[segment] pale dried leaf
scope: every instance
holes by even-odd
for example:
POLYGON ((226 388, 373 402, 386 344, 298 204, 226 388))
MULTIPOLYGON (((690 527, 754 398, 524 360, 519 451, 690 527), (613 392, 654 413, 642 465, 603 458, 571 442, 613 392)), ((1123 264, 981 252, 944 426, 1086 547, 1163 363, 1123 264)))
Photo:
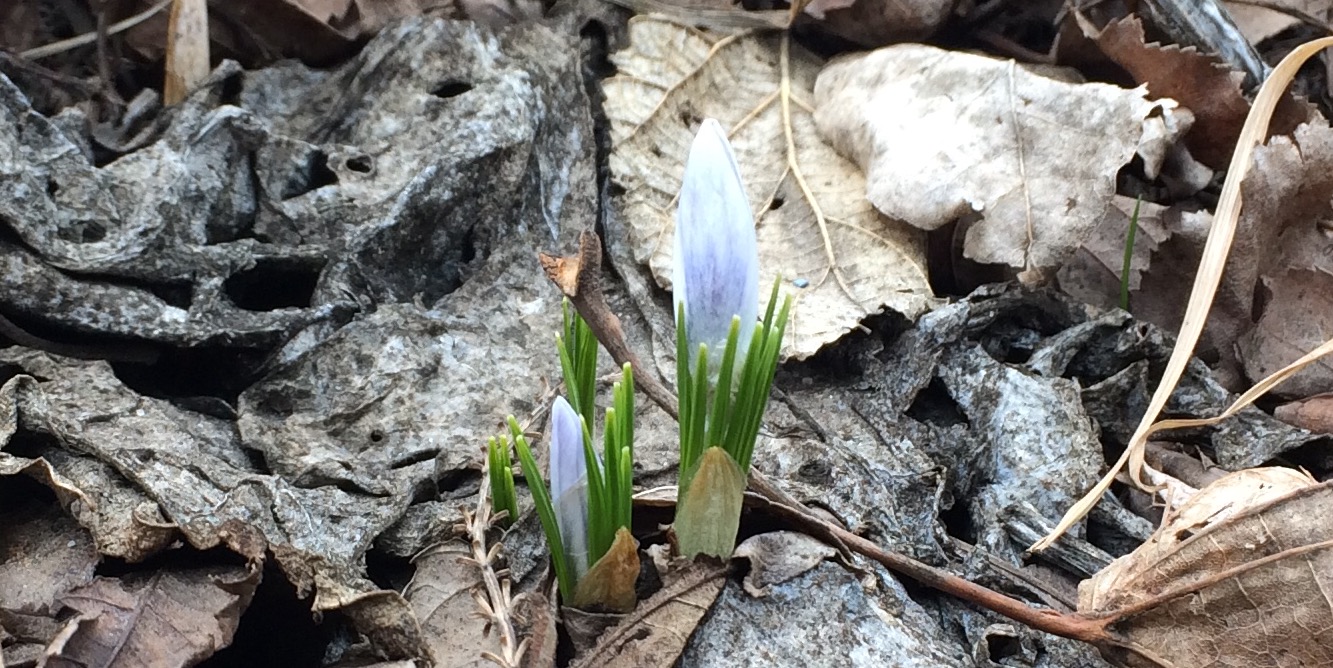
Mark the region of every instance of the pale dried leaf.
POLYGON ((1118 632, 1176 668, 1224 668, 1261 665, 1279 667, 1327 665, 1333 660, 1333 643, 1324 630, 1333 625, 1333 610, 1326 595, 1329 574, 1333 569, 1333 537, 1320 519, 1333 512, 1333 489, 1291 469, 1249 469, 1222 478, 1195 494, 1150 540, 1080 586, 1079 613, 1111 618, 1118 632))
POLYGON ((785 278, 784 291, 797 295, 784 345, 784 354, 804 359, 857 326, 862 318, 887 308, 913 318, 933 304, 924 267, 924 235, 878 214, 865 199, 864 179, 854 165, 841 158, 818 137, 811 122, 811 93, 819 61, 793 45, 788 59, 783 35, 716 35, 651 18, 638 17, 630 23, 631 48, 613 56, 620 74, 604 84, 615 147, 609 159, 615 180, 626 190, 620 200, 636 259, 648 263, 661 286, 670 285, 674 206, 686 154, 699 123, 706 117, 718 118, 727 127, 757 220, 762 286, 770 285, 776 274, 785 278))
POLYGON ((726 568, 704 560, 692 563, 676 573, 665 587, 640 604, 632 614, 624 616, 620 623, 604 632, 595 647, 578 657, 574 668, 645 668, 673 666, 702 618, 707 613, 726 581, 726 568))
POLYGON ((743 584, 747 593, 756 598, 767 596, 771 587, 789 581, 815 568, 825 560, 837 556, 837 550, 813 537, 792 531, 776 531, 757 535, 745 540, 735 550, 732 557, 749 559, 751 566, 750 571, 746 576, 743 584))
MULTIPOLYGON (((1238 349, 1249 377, 1262 379, 1333 337, 1333 275, 1322 271, 1293 269, 1265 278, 1263 283, 1270 295, 1262 315, 1253 329, 1239 340, 1238 349)), ((1325 358, 1311 364, 1274 389, 1274 394, 1287 397, 1302 397, 1333 391, 1333 361, 1325 358)))
POLYGON ((184 571, 163 571, 147 577, 133 576, 123 579, 101 578, 62 597, 63 604, 76 613, 81 622, 53 642, 48 665, 57 666, 79 665, 112 667, 193 665, 228 646, 259 582, 260 570, 237 567, 216 567, 184 571))
POLYGON ((838 150, 866 168, 869 199, 885 214, 931 231, 975 211, 983 219, 967 232, 963 254, 974 261, 1037 269, 1058 267, 1085 241, 1115 194, 1115 174, 1138 153, 1145 157, 1145 169, 1153 173, 1159 166, 1147 157, 1166 155, 1162 148, 1187 128, 1190 120, 1169 100, 1148 101, 1142 89, 1128 90, 1101 83, 1073 84, 1033 74, 1014 63, 922 45, 902 44, 838 60, 821 72, 815 93, 819 130, 838 150), (1143 143, 1152 136, 1155 146, 1143 143))
POLYGON ((1278 406, 1274 410, 1274 416, 1287 423, 1317 433, 1333 434, 1333 393, 1316 395, 1278 406))
POLYGON ((1328 0, 1264 0, 1260 3, 1224 0, 1223 4, 1243 35, 1250 43, 1255 45, 1283 31, 1303 23, 1300 17, 1288 12, 1278 11, 1278 8, 1293 10, 1304 14, 1314 19, 1327 21, 1333 8, 1333 3, 1328 0), (1272 7, 1258 6, 1265 3, 1272 7))
POLYGON ((207 77, 209 70, 209 43, 207 0, 174 0, 171 8, 167 38, 166 66, 163 96, 164 104, 173 105, 183 101, 188 93, 207 77))
MULTIPOLYGON (((1129 240, 1129 232, 1137 200, 1122 196, 1114 196, 1099 222, 1093 228, 1078 250, 1057 272, 1059 287, 1066 293, 1084 302, 1108 308, 1118 306, 1125 248, 1129 240)), ((1130 291, 1137 290, 1157 248, 1171 236, 1171 230, 1163 220, 1168 211, 1167 207, 1150 202, 1142 202, 1138 204, 1138 215, 1128 281, 1130 291)))
POLYGON ((481 655, 485 652, 501 655, 499 633, 487 632, 491 622, 482 612, 473 594, 483 591, 480 571, 476 563, 470 559, 471 552, 467 545, 459 541, 450 541, 430 549, 415 560, 416 573, 404 593, 421 625, 422 633, 438 665, 481 668, 495 665, 481 655))

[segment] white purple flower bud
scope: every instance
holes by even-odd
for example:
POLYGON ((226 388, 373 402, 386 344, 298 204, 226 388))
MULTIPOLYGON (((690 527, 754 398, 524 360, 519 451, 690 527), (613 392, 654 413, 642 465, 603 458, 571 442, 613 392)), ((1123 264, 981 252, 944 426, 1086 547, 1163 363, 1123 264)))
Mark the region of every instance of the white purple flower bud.
POLYGON ((700 344, 706 344, 713 362, 720 358, 734 317, 739 315, 742 324, 736 359, 743 360, 757 319, 759 295, 758 256, 754 219, 742 181, 739 168, 722 125, 711 117, 703 122, 694 140, 686 163, 676 217, 674 244, 673 290, 676 310, 684 303, 687 342, 691 351, 696 353, 700 344))
POLYGON ((580 416, 564 398, 557 396, 551 409, 549 449, 550 463, 549 476, 552 502, 566 558, 572 569, 577 583, 588 570, 588 483, 582 422, 580 416))

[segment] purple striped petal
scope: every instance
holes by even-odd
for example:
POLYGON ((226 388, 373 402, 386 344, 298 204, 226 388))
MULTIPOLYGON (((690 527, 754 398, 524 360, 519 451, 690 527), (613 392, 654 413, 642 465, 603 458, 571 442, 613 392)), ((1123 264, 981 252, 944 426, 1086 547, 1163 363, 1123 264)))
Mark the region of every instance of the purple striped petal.
POLYGON ((705 119, 694 139, 685 168, 676 217, 674 244, 673 288, 676 307, 684 303, 686 316, 686 338, 692 351, 697 351, 699 344, 707 344, 712 355, 720 358, 733 317, 739 315, 742 323, 737 360, 743 360, 758 313, 758 256, 753 214, 742 182, 739 168, 721 123, 714 119, 705 119))

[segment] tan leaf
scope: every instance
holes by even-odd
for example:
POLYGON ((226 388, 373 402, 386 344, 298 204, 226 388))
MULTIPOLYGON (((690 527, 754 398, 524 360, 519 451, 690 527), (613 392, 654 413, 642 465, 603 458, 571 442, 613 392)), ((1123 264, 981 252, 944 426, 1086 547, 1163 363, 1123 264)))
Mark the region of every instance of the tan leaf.
POLYGON ((873 47, 900 41, 919 40, 931 36, 952 14, 957 0, 897 0, 890 2, 883 0, 812 0, 805 8, 806 13, 822 21, 822 28, 843 38, 864 46, 873 47))
POLYGON ((577 584, 571 605, 580 608, 598 608, 622 613, 632 611, 637 600, 635 587, 640 571, 640 564, 637 551, 638 545, 627 528, 622 527, 617 530, 612 546, 589 570, 577 584))
POLYGON ((727 127, 756 216, 762 286, 770 285, 776 274, 785 278, 784 291, 797 295, 784 345, 784 354, 804 359, 857 326, 863 317, 887 308, 914 318, 933 303, 924 266, 924 235, 879 215, 865 199, 865 183, 860 172, 821 141, 813 129, 811 92, 820 61, 776 34, 718 36, 649 17, 637 17, 630 22, 630 48, 613 56, 620 73, 605 83, 606 111, 611 121, 614 146, 609 162, 615 179, 626 190, 619 199, 636 259, 648 263, 661 286, 670 285, 674 207, 684 163, 694 133, 703 118, 714 117, 727 127))
POLYGON ((421 630, 437 664, 442 666, 473 667, 494 666, 492 662, 482 657, 483 651, 501 655, 499 633, 489 632, 490 621, 479 613, 481 609, 473 594, 482 587, 480 570, 472 559, 470 550, 463 542, 453 541, 440 544, 416 558, 416 573, 404 593, 421 625, 421 630))
POLYGON ((1333 609, 1327 596, 1329 573, 1333 573, 1333 536, 1323 519, 1333 512, 1333 484, 1319 483, 1292 469, 1269 468, 1240 471, 1222 478, 1200 491, 1143 545, 1080 585, 1079 613, 1112 619, 1115 629, 1160 660, 1155 665, 1183 668, 1224 668, 1261 665, 1278 668, 1324 665, 1333 663, 1333 640, 1324 631, 1333 625, 1333 609))
POLYGON ((915 44, 902 44, 837 60, 823 69, 815 89, 816 119, 823 137, 867 170, 869 200, 885 214, 930 231, 976 211, 983 219, 967 232, 963 254, 972 260, 1026 269, 1057 268, 1083 243, 1115 195, 1116 172, 1138 153, 1144 157, 1145 169, 1154 174, 1169 144, 1189 125, 1172 100, 1147 101, 1143 90, 1128 90, 1101 83, 1073 84, 1033 74, 1013 62, 915 44))
POLYGON ((98 578, 88 585, 74 590, 62 598, 62 603, 77 614, 72 616, 71 625, 52 644, 48 651, 48 665, 125 666, 175 666, 194 665, 230 644, 244 612, 259 582, 260 570, 237 567, 221 567, 177 572, 159 572, 150 577, 98 578))
POLYGON ((1283 421, 1310 431, 1329 434, 1333 434, 1333 392, 1309 397, 1278 406, 1274 410, 1274 416, 1283 421))
POLYGON ((1277 11, 1281 9, 1295 10, 1317 20, 1328 20, 1333 9, 1333 3, 1328 0, 1263 0, 1259 2, 1249 1, 1224 0, 1223 4, 1246 39, 1252 44, 1257 45, 1261 42, 1301 23, 1301 18, 1288 12, 1277 11))
POLYGON ((209 73, 209 43, 207 0, 173 0, 169 19, 163 99, 165 104, 173 105, 182 101, 209 73))
POLYGON ((836 557, 838 553, 836 549, 811 536, 793 531, 775 531, 756 535, 745 540, 734 550, 733 557, 749 559, 751 565, 750 572, 745 576, 744 587, 747 593, 756 598, 767 596, 771 587, 795 578, 815 568, 826 559, 836 557))
MULTIPOLYGON (((1255 327, 1238 342, 1238 350, 1248 376, 1255 379, 1267 376, 1297 359, 1333 336, 1333 276, 1323 271, 1291 269, 1262 280, 1270 296, 1255 327)), ((1325 358, 1308 366, 1276 388, 1272 394, 1288 397, 1302 397, 1333 391, 1333 360, 1325 358)))
POLYGON ((746 486, 746 476, 731 456, 720 447, 715 446, 707 449, 700 455, 694 471, 690 474, 688 487, 678 503, 673 528, 680 556, 690 558, 700 553, 723 558, 730 556, 735 548, 744 490, 746 486))
POLYGON ((725 583, 726 566, 710 560, 700 560, 671 575, 670 581, 654 595, 640 604, 632 614, 625 615, 619 623, 602 634, 595 647, 583 654, 572 664, 574 668, 666 668, 675 664, 702 618, 710 609, 725 583))

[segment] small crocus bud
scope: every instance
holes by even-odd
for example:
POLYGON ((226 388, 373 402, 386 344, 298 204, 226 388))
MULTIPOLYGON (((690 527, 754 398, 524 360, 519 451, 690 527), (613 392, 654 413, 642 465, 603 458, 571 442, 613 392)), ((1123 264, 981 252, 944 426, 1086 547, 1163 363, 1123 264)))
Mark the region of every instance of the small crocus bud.
POLYGON ((687 343, 690 351, 697 351, 700 344, 707 344, 713 363, 721 356, 734 317, 739 316, 742 327, 738 342, 737 359, 744 359, 757 316, 759 294, 758 255, 754 219, 741 178, 739 168, 721 123, 714 119, 705 119, 695 137, 686 163, 676 217, 674 241, 673 292, 677 312, 684 305, 687 343))
POLYGON ((588 484, 582 421, 579 415, 563 397, 557 397, 552 405, 549 446, 550 464, 549 477, 555 515, 566 558, 572 569, 577 583, 588 570, 588 484))

